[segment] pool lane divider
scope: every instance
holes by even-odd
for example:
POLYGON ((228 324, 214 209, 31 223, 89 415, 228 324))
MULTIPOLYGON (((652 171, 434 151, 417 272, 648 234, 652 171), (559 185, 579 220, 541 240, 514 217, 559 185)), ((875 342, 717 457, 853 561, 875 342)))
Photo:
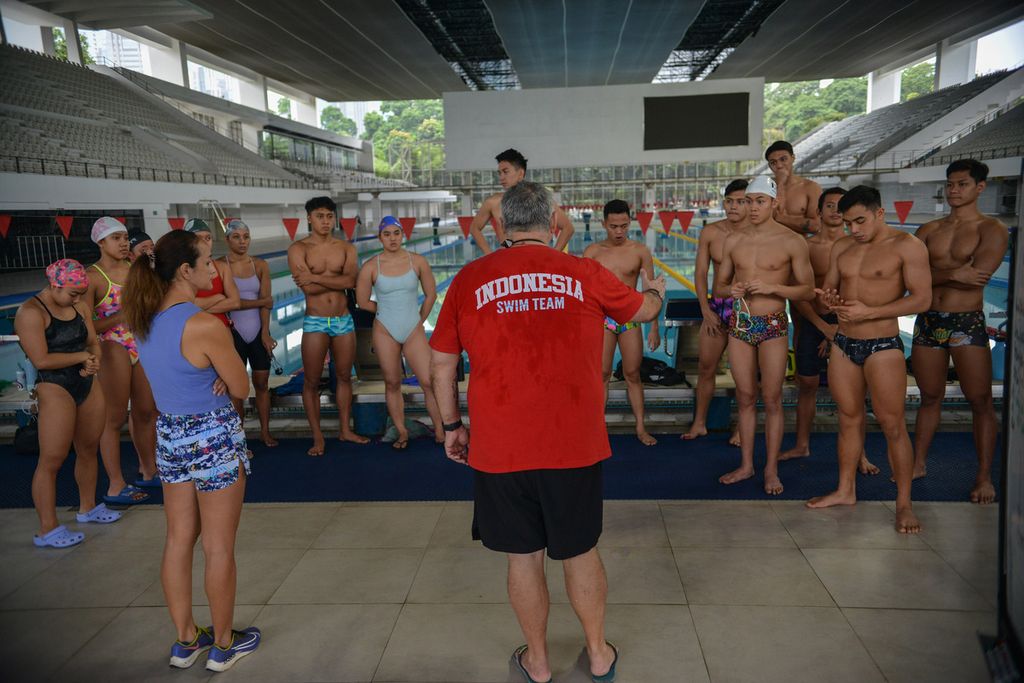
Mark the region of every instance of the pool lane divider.
POLYGON ((693 282, 672 268, 656 257, 652 257, 655 264, 659 266, 662 270, 675 280, 679 282, 690 291, 696 295, 696 290, 693 282))

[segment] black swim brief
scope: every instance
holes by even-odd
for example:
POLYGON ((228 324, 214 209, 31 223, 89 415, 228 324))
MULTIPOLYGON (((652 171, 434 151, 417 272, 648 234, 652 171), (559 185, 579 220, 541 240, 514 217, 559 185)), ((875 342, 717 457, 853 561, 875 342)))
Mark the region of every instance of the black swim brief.
POLYGON ((989 338, 986 330, 985 317, 983 311, 957 312, 927 311, 918 315, 915 323, 913 345, 934 348, 945 348, 971 346, 989 347, 989 338))
POLYGON ((898 349, 902 352, 905 348, 901 336, 867 339, 856 339, 850 338, 838 332, 835 337, 835 344, 843 353, 849 359, 859 366, 863 366, 869 357, 875 353, 888 350, 898 349))
MULTIPOLYGON (((821 357, 818 350, 820 345, 826 338, 817 327, 806 318, 801 317, 800 324, 796 326, 797 330, 795 353, 796 375, 810 377, 818 376, 827 369, 828 361, 828 353, 821 357)), ((820 316, 827 324, 837 325, 837 316, 833 313, 828 313, 820 316)))

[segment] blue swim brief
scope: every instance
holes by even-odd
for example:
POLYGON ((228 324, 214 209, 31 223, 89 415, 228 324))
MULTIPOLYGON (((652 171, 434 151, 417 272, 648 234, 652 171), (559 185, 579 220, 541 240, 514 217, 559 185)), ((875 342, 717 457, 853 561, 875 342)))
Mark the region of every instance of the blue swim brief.
POLYGON ((324 333, 331 337, 342 336, 354 332, 354 323, 351 314, 346 314, 342 316, 333 316, 329 317, 317 316, 305 316, 303 320, 303 333, 324 333))
POLYGON ((198 491, 214 491, 226 488, 238 481, 240 468, 244 467, 247 474, 250 470, 245 436, 240 419, 231 403, 207 413, 192 415, 177 415, 159 414, 157 421, 157 467, 162 482, 170 484, 192 482, 198 491))

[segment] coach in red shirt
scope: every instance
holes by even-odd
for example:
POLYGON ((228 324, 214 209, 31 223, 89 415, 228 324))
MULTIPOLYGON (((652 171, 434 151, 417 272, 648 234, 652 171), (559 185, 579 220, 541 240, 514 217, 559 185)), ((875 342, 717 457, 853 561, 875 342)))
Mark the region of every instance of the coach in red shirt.
POLYGON ((612 681, 618 652, 604 640, 604 620, 607 580, 596 546, 602 527, 602 461, 611 455, 604 417, 605 396, 601 359, 605 316, 620 321, 649 321, 660 312, 665 290, 663 276, 649 282, 643 274, 643 294, 628 287, 598 262, 561 253, 550 247, 551 194, 541 184, 522 182, 504 192, 501 204, 507 247, 466 264, 451 283, 431 338, 431 373, 446 432, 447 457, 470 465, 475 471, 473 536, 490 549, 509 554, 509 597, 527 642, 513 653, 513 662, 528 681, 549 681, 551 675, 545 639, 549 603, 543 555, 562 561, 569 598, 584 628, 593 680, 612 681), (472 440, 461 419, 455 374, 461 351, 467 350, 472 368, 468 399, 472 440))

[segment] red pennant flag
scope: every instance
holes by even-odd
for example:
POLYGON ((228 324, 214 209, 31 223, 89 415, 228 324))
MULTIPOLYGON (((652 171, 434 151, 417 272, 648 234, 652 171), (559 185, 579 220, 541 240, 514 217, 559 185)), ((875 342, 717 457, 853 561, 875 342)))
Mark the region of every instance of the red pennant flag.
POLYGON ((126 217, 122 216, 115 216, 116 219, 124 225, 126 224, 126 217))
POLYGON ((56 216, 56 220, 60 228, 66 239, 69 239, 73 220, 73 216, 60 216, 56 216))
POLYGON ((490 222, 492 226, 497 233, 498 229, 498 219, 492 214, 490 218, 490 222))
POLYGON ((12 217, 11 215, 4 214, 0 214, 0 237, 6 238, 7 236, 12 217))
POLYGON ((472 222, 474 218, 473 216, 458 216, 458 222, 461 229, 463 233, 465 238, 469 238, 470 227, 472 222))
POLYGON ((670 233, 671 226, 675 218, 676 211, 659 211, 658 216, 666 233, 670 233))
POLYGON ((357 222, 356 216, 351 218, 340 218, 340 222, 343 230, 349 241, 353 241, 357 222))
POLYGON ((684 234, 686 234, 691 223, 694 213, 693 211, 679 211, 675 213, 684 234))
POLYGON ((283 223, 290 238, 294 240, 300 220, 299 218, 282 218, 283 223))
POLYGON ((407 239, 410 239, 416 222, 416 217, 400 217, 398 220, 402 226, 403 230, 407 239))
POLYGON ((183 229, 186 219, 183 217, 170 217, 170 215, 167 219, 169 224, 173 230, 179 230, 183 229))
POLYGON ((911 199, 910 201, 895 201, 894 204, 895 210, 899 219, 900 224, 903 225, 908 217, 914 203, 911 199))
POLYGON ((635 215, 644 235, 646 233, 654 215, 653 212, 639 211, 635 215))

